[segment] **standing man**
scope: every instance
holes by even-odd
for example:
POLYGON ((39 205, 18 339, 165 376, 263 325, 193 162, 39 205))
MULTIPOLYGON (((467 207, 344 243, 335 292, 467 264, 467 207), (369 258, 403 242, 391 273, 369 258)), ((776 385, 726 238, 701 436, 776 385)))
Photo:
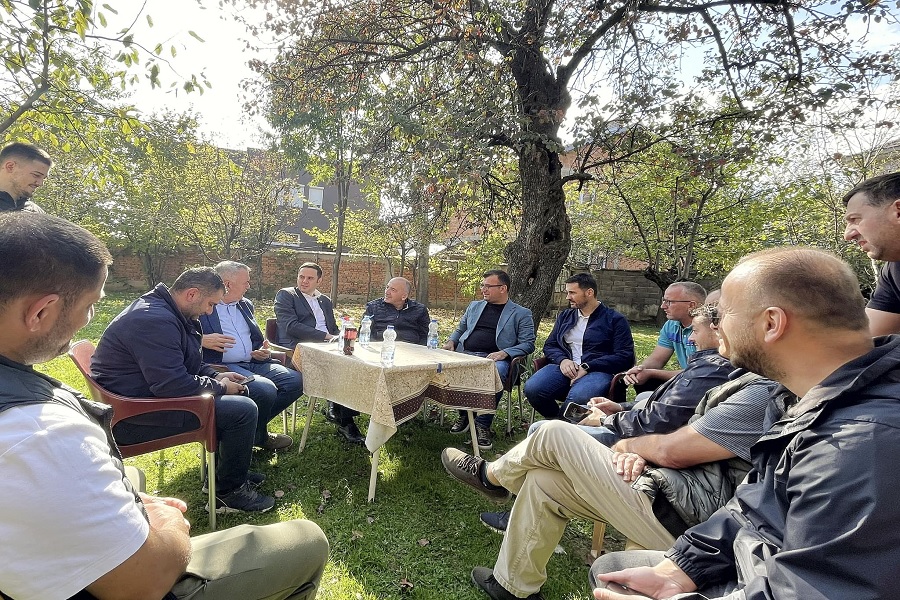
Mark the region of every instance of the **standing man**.
POLYGON ((406 278, 396 277, 389 280, 383 298, 370 301, 366 305, 365 314, 372 318, 371 335, 373 340, 379 341, 383 339, 383 333, 388 326, 393 326, 397 334, 397 340, 415 344, 426 345, 430 318, 428 309, 422 304, 410 299, 411 284, 406 278))
MULTIPOLYGON (((115 393, 130 397, 151 397, 172 398, 210 393, 214 395, 219 456, 216 474, 217 512, 266 512, 274 506, 274 498, 260 494, 256 488, 265 479, 262 474, 249 472, 253 444, 257 428, 257 406, 247 395, 248 389, 241 381, 245 376, 231 372, 220 373, 202 361, 200 315, 211 313, 224 295, 224 282, 211 267, 198 267, 182 272, 169 289, 161 283, 132 303, 111 322, 99 340, 91 365, 92 374, 100 385, 115 393)), ((198 426, 196 416, 182 411, 172 411, 129 418, 117 423, 115 429, 116 440, 130 444, 194 429, 198 426)))
MULTIPOLYGON (((535 334, 532 314, 530 310, 509 300, 510 277, 503 270, 491 270, 484 273, 480 289, 484 299, 470 303, 456 328, 443 348, 489 358, 495 362, 501 380, 506 380, 512 358, 529 354, 534 351, 535 334)), ((477 444, 481 450, 489 450, 492 446, 491 426, 494 414, 482 414, 475 419, 477 444)), ((460 411, 458 419, 451 429, 451 433, 465 433, 469 426, 467 412, 460 411)), ((500 399, 501 391, 497 396, 496 401, 500 399)))
POLYGON ((202 341, 204 363, 222 364, 230 370, 245 377, 254 376, 254 380, 246 383, 250 397, 258 407, 257 429, 254 445, 267 450, 287 449, 294 441, 287 435, 267 432, 267 424, 289 406, 293 404, 302 393, 302 379, 300 373, 272 360, 271 353, 253 314, 253 304, 243 296, 250 288, 250 269, 247 265, 232 261, 223 261, 213 267, 225 283, 225 295, 210 314, 201 314, 199 319, 204 333, 202 341))
POLYGON ((617 553, 601 557, 592 568, 592 582, 613 587, 593 591, 597 600, 644 598, 812 599, 894 598, 897 592, 896 573, 900 572, 900 506, 896 501, 896 466, 900 460, 900 413, 897 409, 900 392, 900 338, 895 336, 872 338, 857 279, 848 265, 830 253, 810 248, 777 248, 747 255, 725 279, 719 304, 721 349, 737 365, 780 382, 767 412, 768 430, 751 449, 752 470, 731 501, 705 522, 686 531, 668 552, 617 553))
MULTIPOLYGON (((322 269, 317 263, 307 262, 301 265, 298 271, 297 286, 284 288, 277 292, 274 302, 274 310, 277 320, 278 344, 292 348, 299 342, 330 342, 338 335, 339 329, 335 320, 333 305, 329 297, 321 293, 317 288, 322 279, 322 269)), ((326 410, 326 418, 336 423, 338 433, 351 443, 361 445, 366 441, 352 418, 359 412, 329 401, 326 410)))
POLYGON ((0 211, 14 211, 23 210, 33 212, 45 212, 30 199, 36 190, 41 186, 48 175, 53 164, 49 154, 34 145, 23 143, 12 143, 0 150, 0 211))
POLYGON ((887 261, 880 270, 876 289, 869 302, 866 311, 873 336, 900 333, 900 171, 871 178, 864 181, 849 191, 843 198, 846 209, 845 217, 846 225, 844 237, 847 241, 855 242, 873 260, 887 261))
POLYGON ((650 391, 679 372, 664 369, 674 352, 681 369, 685 369, 689 356, 697 350, 689 341, 691 331, 692 311, 703 304, 707 295, 705 289, 697 283, 686 281, 672 284, 665 290, 661 305, 668 319, 660 332, 657 345, 648 357, 638 365, 629 370, 624 378, 626 384, 635 386, 636 391, 650 391))
POLYGON ((615 374, 631 367, 635 363, 634 343, 629 324, 623 315, 603 305, 597 298, 597 282, 589 273, 580 273, 567 278, 565 287, 570 308, 560 313, 552 330, 544 345, 544 355, 551 363, 538 370, 527 380, 524 390, 527 399, 541 415, 548 419, 556 418, 569 402, 584 405, 593 397, 606 395, 615 374), (561 409, 556 403, 559 399, 565 400, 561 409))
POLYGON ((183 500, 145 495, 131 486, 109 427, 111 408, 91 401, 73 389, 33 369, 33 365, 50 360, 68 350, 72 336, 91 320, 94 303, 101 298, 111 258, 105 246, 85 229, 51 215, 23 212, 0 216, 0 277, 6 283, 0 290, 0 465, 5 478, 0 490, 0 508, 5 516, 0 523, 0 579, 4 596, 12 598, 132 598, 212 600, 245 600, 249 598, 311 600, 315 595, 328 555, 328 543, 320 528, 307 520, 292 520, 265 526, 244 525, 191 538, 183 500))

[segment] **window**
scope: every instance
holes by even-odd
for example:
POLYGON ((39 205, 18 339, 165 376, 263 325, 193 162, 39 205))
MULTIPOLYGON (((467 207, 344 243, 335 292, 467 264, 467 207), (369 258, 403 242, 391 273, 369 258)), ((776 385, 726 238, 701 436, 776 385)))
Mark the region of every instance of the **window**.
POLYGON ((320 187, 308 186, 308 203, 311 208, 316 208, 320 210, 323 208, 324 188, 320 187))
POLYGON ((288 193, 291 205, 297 208, 302 208, 304 202, 303 187, 292 187, 288 193))

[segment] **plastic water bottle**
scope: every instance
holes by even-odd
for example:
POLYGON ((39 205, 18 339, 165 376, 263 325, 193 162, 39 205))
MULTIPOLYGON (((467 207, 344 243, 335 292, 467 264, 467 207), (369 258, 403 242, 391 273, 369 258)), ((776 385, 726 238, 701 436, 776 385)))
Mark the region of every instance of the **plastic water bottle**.
POLYGON ((371 323, 372 321, 370 316, 366 314, 361 321, 359 332, 359 342, 362 347, 368 347, 371 339, 371 323))
POLYGON ((428 330, 427 343, 427 347, 430 349, 437 349, 439 344, 438 327, 438 319, 431 319, 428 330))
POLYGON ((336 340, 340 343, 344 340, 346 327, 350 324, 350 319, 348 315, 345 314, 341 316, 340 326, 340 330, 336 340))
POLYGON ((392 367, 394 363, 395 349, 395 343, 397 335, 394 326, 388 326, 383 335, 383 341, 381 351, 381 365, 384 367, 392 367))

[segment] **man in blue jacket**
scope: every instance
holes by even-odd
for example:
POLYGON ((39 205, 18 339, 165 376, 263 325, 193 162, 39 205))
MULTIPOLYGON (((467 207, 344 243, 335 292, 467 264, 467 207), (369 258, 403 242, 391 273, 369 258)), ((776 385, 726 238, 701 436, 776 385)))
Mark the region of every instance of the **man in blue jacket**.
POLYGON ((603 305, 597 298, 597 281, 588 273, 579 273, 566 279, 566 297, 571 307, 558 315, 555 325, 544 345, 544 355, 551 363, 535 372, 526 382, 525 393, 527 399, 541 415, 549 419, 556 418, 569 402, 584 406, 593 396, 606 396, 614 374, 630 368, 635 362, 634 342, 629 324, 623 315, 603 305), (556 404, 559 399, 565 399, 562 409, 556 404))
POLYGON ((725 279, 718 307, 721 346, 735 364, 781 383, 768 406, 767 431, 751 449, 753 469, 730 502, 703 523, 686 531, 668 552, 617 553, 601 557, 592 567, 592 581, 596 600, 624 600, 636 597, 694 599, 718 597, 743 600, 896 598, 900 556, 900 506, 897 502, 897 465, 900 460, 900 376, 900 338, 892 336, 872 338, 856 276, 848 265, 833 255, 813 248, 776 248, 746 256, 725 279))
POLYGON ((302 379, 300 373, 272 360, 268 345, 253 315, 254 305, 243 296, 250 288, 250 269, 247 265, 233 261, 222 261, 213 268, 223 279, 226 290, 222 299, 210 314, 201 314, 199 318, 204 334, 202 340, 204 362, 224 365, 228 370, 254 379, 246 384, 251 398, 258 406, 257 430, 254 445, 267 450, 287 449, 294 441, 287 435, 267 432, 267 424, 295 401, 302 393, 302 379))
MULTIPOLYGON (((509 300, 510 277, 503 270, 491 270, 484 273, 480 289, 484 300, 470 302, 457 327, 443 348, 489 358, 495 362, 502 381, 508 376, 511 358, 529 354, 534 351, 535 334, 533 317, 530 310, 509 300)), ((492 448, 490 429, 494 414, 482 414, 475 419, 476 437, 480 449, 485 450, 492 448)), ((460 411, 459 417, 451 430, 452 434, 468 432, 469 423, 465 411, 460 411)), ((501 392, 496 396, 499 402, 501 392)))
MULTIPOLYGON (((217 512, 266 511, 274 507, 274 499, 257 492, 256 488, 264 478, 261 474, 249 472, 258 411, 242 381, 244 376, 231 372, 220 373, 202 361, 199 315, 211 313, 224 294, 224 282, 212 268, 198 267, 182 272, 169 289, 161 283, 132 303, 111 322, 99 340, 91 365, 92 374, 100 385, 115 393, 126 396, 171 398, 209 393, 214 395, 219 456, 216 475, 217 512)), ((194 429, 198 424, 195 416, 180 410, 127 418, 115 424, 114 433, 119 443, 130 444, 194 429)))

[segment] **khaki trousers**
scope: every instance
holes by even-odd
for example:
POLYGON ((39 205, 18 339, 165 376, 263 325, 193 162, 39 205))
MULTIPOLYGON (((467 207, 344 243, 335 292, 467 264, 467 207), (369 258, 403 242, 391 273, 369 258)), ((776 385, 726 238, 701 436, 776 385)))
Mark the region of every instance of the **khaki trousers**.
POLYGON ((494 571, 494 576, 501 585, 516 596, 525 597, 539 591, 546 579, 546 566, 562 536, 567 522, 574 517, 606 521, 630 539, 648 549, 666 550, 675 542, 673 537, 653 516, 650 498, 635 490, 616 473, 612 461, 612 451, 575 426, 562 421, 551 421, 540 428, 491 465, 491 472, 505 487, 517 495, 494 571))

